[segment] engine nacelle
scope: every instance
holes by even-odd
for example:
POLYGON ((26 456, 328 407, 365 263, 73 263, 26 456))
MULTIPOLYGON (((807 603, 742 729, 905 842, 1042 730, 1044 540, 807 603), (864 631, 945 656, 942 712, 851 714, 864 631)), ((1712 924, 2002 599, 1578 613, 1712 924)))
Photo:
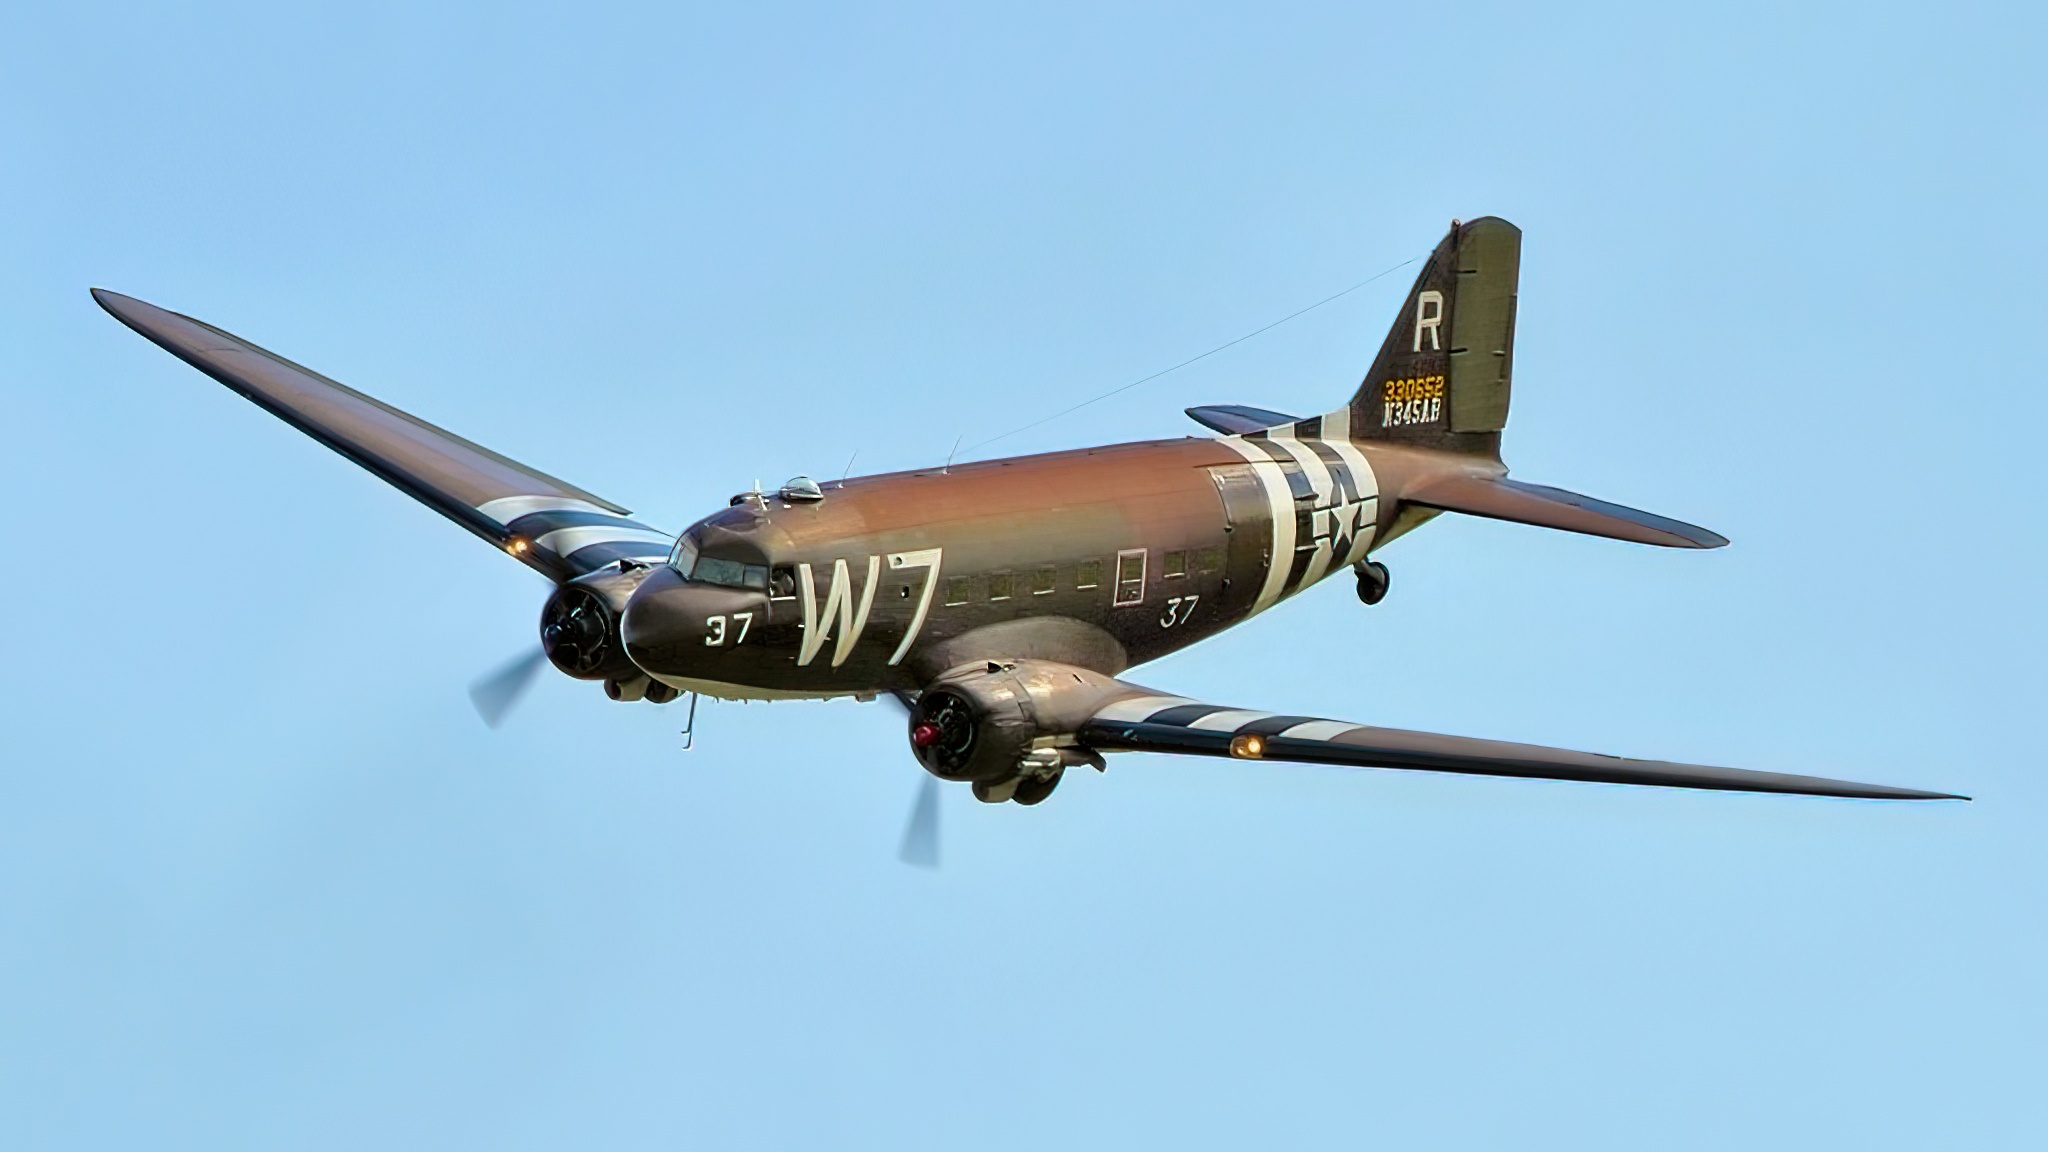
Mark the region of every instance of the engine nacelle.
POLYGON ((920 696, 910 716, 909 731, 913 751, 927 771, 944 779, 973 781, 983 799, 1042 798, 1066 767, 1084 763, 1101 767, 1100 756, 1074 742, 1073 733, 1108 701, 1131 691, 1110 677, 1066 665, 1030 659, 1010 662, 984 662, 956 667, 939 676, 920 696))
POLYGON ((619 631, 619 622, 628 599, 651 569, 637 565, 621 568, 615 564, 562 584, 550 597, 543 609, 540 624, 542 646, 550 662, 566 675, 583 680, 645 680, 643 674, 627 655, 619 631))

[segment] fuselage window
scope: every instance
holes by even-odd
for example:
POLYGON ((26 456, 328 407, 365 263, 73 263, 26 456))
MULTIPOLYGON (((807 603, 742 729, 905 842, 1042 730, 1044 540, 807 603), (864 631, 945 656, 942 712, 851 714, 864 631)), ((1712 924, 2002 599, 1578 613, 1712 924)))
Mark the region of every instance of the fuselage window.
POLYGON ((769 579, 769 588, 772 599, 794 599, 796 590, 796 580, 792 569, 788 566, 777 566, 771 569, 769 579))
POLYGON ((1116 606, 1134 605, 1143 602, 1146 561, 1146 549, 1131 549, 1118 552, 1117 581, 1114 602, 1116 606))
POLYGON ((1046 595, 1051 594, 1055 591, 1056 581, 1056 569, 1053 565, 1037 568, 1033 574, 1032 595, 1046 595))
POLYGON ((1098 587, 1101 583, 1102 563, 1098 560, 1082 561, 1077 567, 1076 574, 1076 589, 1090 589, 1098 587))
POLYGON ((1163 554, 1161 574, 1163 578, 1180 578, 1186 574, 1186 553, 1182 551, 1170 551, 1163 554))
POLYGON ((1201 550, 1197 555, 1196 561, 1197 569, 1201 574, 1206 575, 1221 571, 1224 565, 1224 549, 1211 547, 1201 550))
POLYGON ((993 601, 1006 600, 1012 598, 1013 588, 1013 575, 1006 572, 993 574, 989 578, 989 598, 993 601))
POLYGON ((953 577, 947 581, 945 605, 950 606, 958 606, 968 603, 972 593, 972 583, 970 577, 953 577))

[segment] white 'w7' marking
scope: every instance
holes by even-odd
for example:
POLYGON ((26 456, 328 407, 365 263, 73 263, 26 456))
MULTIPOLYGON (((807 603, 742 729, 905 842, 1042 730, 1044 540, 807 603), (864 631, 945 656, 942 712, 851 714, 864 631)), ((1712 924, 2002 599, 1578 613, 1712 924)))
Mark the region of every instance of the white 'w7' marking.
MULTIPOLYGON (((857 596, 846 559, 835 559, 830 583, 821 611, 812 564, 797 565, 804 621, 797 662, 801 666, 809 666, 822 650, 828 637, 837 635, 831 665, 836 668, 845 663, 865 629, 880 579, 881 556, 871 554, 867 559, 866 579, 857 596)), ((891 666, 900 662, 911 648, 927 616, 937 584, 942 548, 887 555, 890 570, 924 569, 925 577, 915 612, 896 651, 887 661, 891 666)))

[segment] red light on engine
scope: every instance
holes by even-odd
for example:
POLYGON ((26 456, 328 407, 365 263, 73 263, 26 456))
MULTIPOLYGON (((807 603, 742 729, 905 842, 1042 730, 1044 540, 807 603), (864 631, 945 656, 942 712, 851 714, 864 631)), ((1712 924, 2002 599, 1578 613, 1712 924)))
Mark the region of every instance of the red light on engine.
POLYGON ((941 732, 937 726, 927 722, 917 724, 911 729, 910 736, 911 743, 916 747, 921 748, 927 747, 933 744, 940 738, 941 732))

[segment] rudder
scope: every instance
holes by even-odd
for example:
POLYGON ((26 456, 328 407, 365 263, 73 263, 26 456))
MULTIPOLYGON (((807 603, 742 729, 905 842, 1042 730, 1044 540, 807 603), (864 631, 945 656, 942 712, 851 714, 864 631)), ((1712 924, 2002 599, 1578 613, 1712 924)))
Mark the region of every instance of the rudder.
POLYGON ((1494 216, 1455 224, 1429 258, 1349 408, 1348 432, 1353 439, 1403 442, 1499 459, 1499 436, 1508 416, 1521 235, 1517 226, 1494 216))

